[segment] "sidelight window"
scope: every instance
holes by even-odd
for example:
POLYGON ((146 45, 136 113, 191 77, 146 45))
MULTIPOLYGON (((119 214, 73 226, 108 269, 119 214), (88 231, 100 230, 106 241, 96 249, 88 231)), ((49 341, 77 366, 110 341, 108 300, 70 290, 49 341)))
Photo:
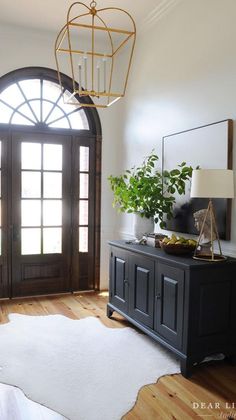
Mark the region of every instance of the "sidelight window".
POLYGON ((85 253, 88 252, 88 226, 89 192, 89 147, 81 146, 80 145, 79 150, 80 157, 79 155, 79 252, 85 253))

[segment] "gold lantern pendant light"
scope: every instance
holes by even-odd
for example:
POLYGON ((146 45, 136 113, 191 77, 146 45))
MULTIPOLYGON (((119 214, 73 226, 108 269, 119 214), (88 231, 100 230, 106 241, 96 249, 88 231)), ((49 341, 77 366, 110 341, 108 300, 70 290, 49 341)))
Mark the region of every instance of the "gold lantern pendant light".
POLYGON ((97 9, 96 1, 92 1, 89 8, 86 4, 80 2, 76 2, 71 5, 67 14, 67 22, 58 34, 55 44, 55 56, 59 82, 64 96, 64 101, 67 103, 75 104, 74 96, 79 95, 81 98, 82 106, 91 107, 105 108, 111 105, 125 95, 132 60, 136 37, 136 28, 134 20, 128 12, 120 8, 113 7, 97 9), (71 94, 65 92, 62 83, 62 79, 61 72, 70 75, 72 81, 71 90, 71 94), (123 28, 120 27, 121 23, 123 28))

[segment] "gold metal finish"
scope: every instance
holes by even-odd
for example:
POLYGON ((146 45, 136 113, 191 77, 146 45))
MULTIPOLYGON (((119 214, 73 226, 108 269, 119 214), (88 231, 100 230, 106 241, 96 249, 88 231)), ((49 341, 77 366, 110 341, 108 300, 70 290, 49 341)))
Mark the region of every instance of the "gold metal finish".
MULTIPOLYGON (((96 30, 107 31, 116 33, 129 35, 133 35, 133 32, 123 30, 107 27, 103 27, 94 25, 93 28, 96 30)), ((89 29, 91 29, 91 25, 81 24, 73 23, 69 24, 72 26, 84 28, 89 29)))
POLYGON ((54 50, 59 82, 61 86, 62 92, 64 92, 62 84, 61 71, 65 72, 71 76, 72 81, 71 92, 71 97, 63 96, 66 103, 76 104, 72 100, 74 96, 78 95, 82 97, 91 97, 94 102, 83 103, 82 106, 105 108, 111 105, 119 99, 125 96, 132 61, 136 38, 136 28, 135 23, 130 14, 121 8, 111 7, 97 9, 97 3, 92 1, 89 8, 86 4, 80 2, 76 2, 71 5, 67 14, 67 22, 58 34, 55 44, 54 50), (118 13, 126 18, 127 23, 125 28, 113 27, 104 21, 109 11, 109 18, 118 13), (79 8, 81 13, 73 13, 73 18, 71 15, 75 8, 79 8))
POLYGON ((227 257, 223 256, 220 242, 218 230, 217 228, 215 214, 213 204, 211 199, 209 199, 209 203, 204 218, 201 228, 199 236, 193 258, 195 259, 214 262, 218 262, 223 261, 227 259, 227 257), (198 250, 203 234, 205 224, 208 216, 210 216, 210 229, 211 233, 210 244, 211 254, 203 254, 198 250), (220 253, 215 255, 214 250, 214 235, 215 233, 218 244, 220 253))

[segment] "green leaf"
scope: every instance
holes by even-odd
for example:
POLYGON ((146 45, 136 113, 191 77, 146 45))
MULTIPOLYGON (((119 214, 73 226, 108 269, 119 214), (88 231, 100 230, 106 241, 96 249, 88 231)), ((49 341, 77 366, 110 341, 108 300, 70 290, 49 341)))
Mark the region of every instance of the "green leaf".
POLYGON ((166 222, 162 221, 160 223, 160 228, 163 229, 166 227, 166 222))
POLYGON ((175 188, 172 186, 171 185, 168 189, 168 192, 172 194, 176 193, 175 192, 175 188))
POLYGON ((175 170, 171 170, 170 173, 171 176, 175 176, 180 174, 180 171, 177 169, 173 169, 175 170))

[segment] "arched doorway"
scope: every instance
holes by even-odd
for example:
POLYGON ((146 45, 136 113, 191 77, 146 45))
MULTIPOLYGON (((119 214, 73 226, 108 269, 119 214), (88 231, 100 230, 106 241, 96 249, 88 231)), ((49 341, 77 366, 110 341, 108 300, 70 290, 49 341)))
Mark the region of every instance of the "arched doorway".
MULTIPOLYGON (((11 297, 94 289, 99 289, 100 203, 101 134, 100 120, 95 108, 82 108, 80 98, 75 98, 75 105, 64 105, 56 71, 43 68, 25 68, 10 73, 0 78, 0 128, 1 154, 1 181, 2 185, 1 200, 2 215, 1 232, 0 281, 0 297, 11 297)), ((62 74, 64 93, 70 95, 70 79, 62 74)))

